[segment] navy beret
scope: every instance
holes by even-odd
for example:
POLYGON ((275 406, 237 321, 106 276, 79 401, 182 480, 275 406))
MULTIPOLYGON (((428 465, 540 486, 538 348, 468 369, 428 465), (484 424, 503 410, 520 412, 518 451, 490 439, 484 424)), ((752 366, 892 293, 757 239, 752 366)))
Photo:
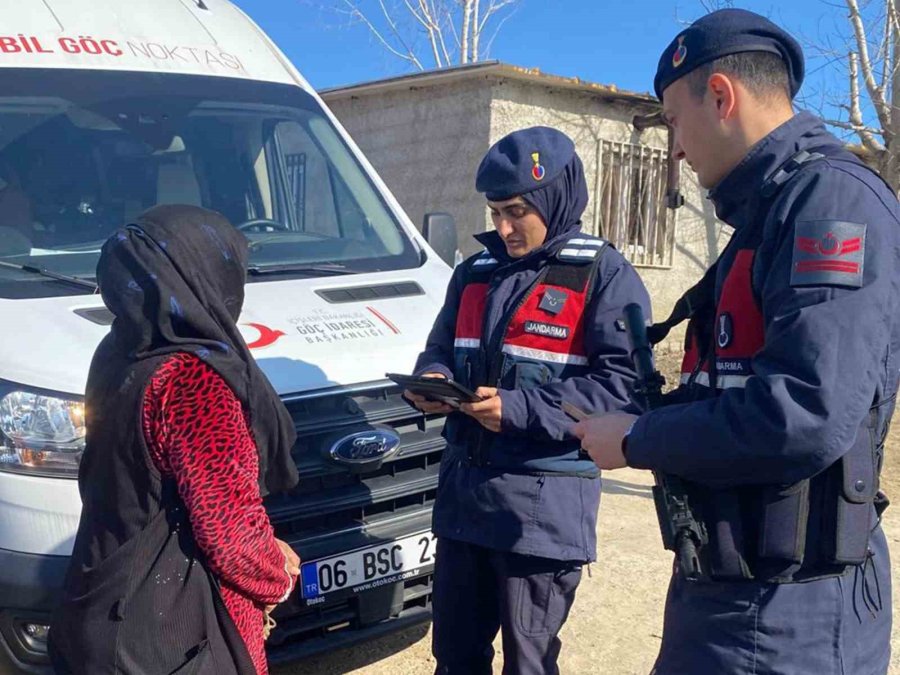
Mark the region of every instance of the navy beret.
POLYGON ((786 65, 790 81, 791 98, 797 94, 804 77, 804 59, 801 47, 792 36, 767 19, 752 12, 740 9, 722 9, 700 18, 679 34, 665 50, 660 59, 654 82, 655 94, 662 101, 664 90, 674 82, 701 65, 731 54, 747 52, 767 52, 779 56, 786 65))
POLYGON ((576 155, 574 141, 560 131, 547 127, 533 127, 514 132, 506 136, 491 147, 478 168, 476 179, 476 190, 485 194, 487 199, 497 201, 528 193, 541 188, 557 179, 576 155))

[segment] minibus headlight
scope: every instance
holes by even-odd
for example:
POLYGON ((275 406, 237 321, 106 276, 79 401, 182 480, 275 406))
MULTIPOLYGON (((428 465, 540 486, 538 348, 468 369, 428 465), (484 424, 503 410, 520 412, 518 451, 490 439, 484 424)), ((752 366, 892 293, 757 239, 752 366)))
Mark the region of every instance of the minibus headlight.
POLYGON ((47 475, 76 478, 78 467, 84 448, 85 426, 84 401, 20 390, 14 390, 0 398, 0 471, 4 471, 36 475, 47 475))

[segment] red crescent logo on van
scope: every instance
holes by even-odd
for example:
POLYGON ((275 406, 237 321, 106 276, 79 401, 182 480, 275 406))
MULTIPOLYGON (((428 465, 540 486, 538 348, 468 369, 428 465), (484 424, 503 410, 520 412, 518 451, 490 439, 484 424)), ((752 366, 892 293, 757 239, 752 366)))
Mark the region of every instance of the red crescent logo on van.
POLYGON ((274 343, 282 336, 287 334, 279 330, 272 329, 262 324, 254 323, 247 323, 246 325, 254 328, 260 333, 259 338, 255 341, 247 344, 249 349, 257 349, 269 346, 274 343))

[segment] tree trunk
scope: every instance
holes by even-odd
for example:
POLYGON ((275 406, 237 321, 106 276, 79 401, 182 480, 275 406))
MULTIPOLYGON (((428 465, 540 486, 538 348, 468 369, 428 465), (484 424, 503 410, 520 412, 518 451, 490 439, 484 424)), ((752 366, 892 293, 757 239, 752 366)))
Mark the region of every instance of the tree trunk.
MULTIPOLYGON (((893 69, 891 77, 891 89, 890 98, 891 104, 890 127, 891 134, 886 134, 885 142, 886 148, 883 161, 882 175, 892 187, 896 193, 900 187, 900 106, 900 70, 898 66, 900 55, 900 32, 895 25, 892 29, 892 48, 893 56, 891 65, 893 69)), ((897 0, 889 0, 896 16, 897 0)), ((890 22, 890 13, 886 20, 890 22)))
POLYGON ((472 27, 473 25, 472 36, 471 61, 472 63, 480 61, 479 46, 481 29, 480 6, 480 0, 473 0, 474 7, 472 27))
POLYGON ((462 0, 463 4, 463 18, 460 55, 462 64, 466 64, 469 62, 471 23, 472 25, 472 6, 473 0, 462 0))

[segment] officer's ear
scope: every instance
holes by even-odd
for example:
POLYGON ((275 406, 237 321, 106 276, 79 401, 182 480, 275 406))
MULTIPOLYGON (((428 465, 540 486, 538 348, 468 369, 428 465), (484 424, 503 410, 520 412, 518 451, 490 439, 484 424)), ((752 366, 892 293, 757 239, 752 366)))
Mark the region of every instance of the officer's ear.
POLYGON ((737 101, 735 85, 734 81, 726 75, 721 73, 713 73, 709 78, 707 84, 707 96, 711 101, 715 103, 719 119, 723 121, 730 118, 734 115, 737 101))

